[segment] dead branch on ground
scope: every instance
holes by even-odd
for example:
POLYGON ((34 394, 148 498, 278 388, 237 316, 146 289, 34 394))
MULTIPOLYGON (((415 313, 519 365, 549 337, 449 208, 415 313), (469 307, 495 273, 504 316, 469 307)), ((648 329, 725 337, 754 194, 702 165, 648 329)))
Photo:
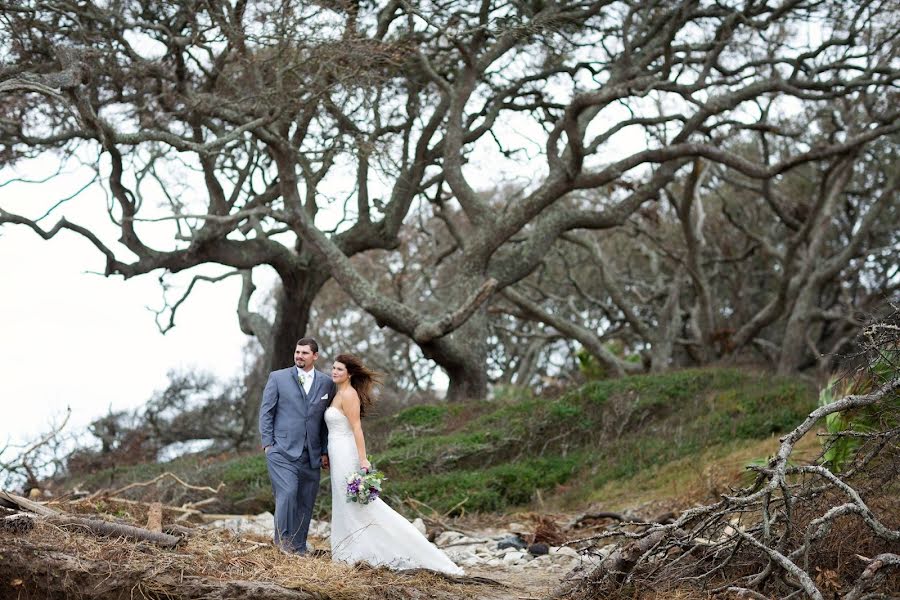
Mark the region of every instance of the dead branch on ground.
MULTIPOLYGON (((805 420, 781 439, 779 449, 764 467, 749 468, 756 478, 749 486, 723 495, 717 503, 690 508, 670 523, 620 523, 609 531, 575 541, 586 552, 620 540, 593 571, 572 574, 557 592, 557 597, 584 599, 609 597, 623 588, 658 588, 663 585, 689 585, 712 593, 747 598, 790 597, 804 596, 816 600, 833 597, 848 600, 878 596, 893 584, 900 562, 900 504, 890 491, 898 479, 900 403, 900 371, 896 364, 900 347, 900 312, 865 330, 871 392, 847 395, 813 410, 805 420), (833 469, 819 457, 813 464, 796 464, 792 456, 799 441, 836 413, 858 415, 864 413, 878 417, 878 435, 856 436, 862 441, 844 470, 833 469), (839 560, 826 564, 829 556, 857 552, 858 562, 839 560)), ((838 431, 832 437, 841 437, 847 431, 838 431)))
POLYGON ((22 510, 35 514, 51 524, 70 530, 85 530, 99 536, 120 537, 143 541, 148 541, 162 547, 175 548, 184 538, 176 536, 119 523, 113 523, 94 518, 87 518, 68 514, 8 492, 0 491, 0 495, 3 499, 16 505, 22 510))

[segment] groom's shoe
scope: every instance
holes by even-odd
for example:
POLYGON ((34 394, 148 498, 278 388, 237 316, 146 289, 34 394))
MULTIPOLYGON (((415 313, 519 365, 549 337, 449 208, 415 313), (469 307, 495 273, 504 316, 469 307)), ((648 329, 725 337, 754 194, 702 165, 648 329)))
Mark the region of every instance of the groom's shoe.
POLYGON ((276 548, 283 554, 291 556, 305 556, 307 553, 305 549, 301 550, 276 544, 276 548))

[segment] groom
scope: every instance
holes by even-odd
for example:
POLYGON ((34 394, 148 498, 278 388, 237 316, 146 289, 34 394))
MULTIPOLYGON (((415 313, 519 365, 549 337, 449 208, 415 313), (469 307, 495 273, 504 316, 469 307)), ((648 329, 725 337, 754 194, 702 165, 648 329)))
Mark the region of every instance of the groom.
POLYGON ((260 434, 275 499, 275 544, 286 552, 302 555, 308 550, 306 542, 313 508, 319 485, 321 467, 328 468, 327 444, 327 428, 324 421, 324 413, 334 397, 336 389, 331 378, 314 368, 319 349, 316 340, 302 337, 297 343, 294 354, 295 366, 271 372, 264 390, 259 417, 260 434))

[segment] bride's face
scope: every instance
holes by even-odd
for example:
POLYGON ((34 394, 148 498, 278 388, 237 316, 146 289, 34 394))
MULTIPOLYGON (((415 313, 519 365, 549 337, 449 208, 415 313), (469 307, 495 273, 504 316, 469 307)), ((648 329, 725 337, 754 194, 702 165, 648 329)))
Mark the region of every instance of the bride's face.
POLYGON ((349 375, 346 366, 342 363, 337 361, 333 363, 332 370, 332 378, 335 383, 339 384, 349 380, 349 375))

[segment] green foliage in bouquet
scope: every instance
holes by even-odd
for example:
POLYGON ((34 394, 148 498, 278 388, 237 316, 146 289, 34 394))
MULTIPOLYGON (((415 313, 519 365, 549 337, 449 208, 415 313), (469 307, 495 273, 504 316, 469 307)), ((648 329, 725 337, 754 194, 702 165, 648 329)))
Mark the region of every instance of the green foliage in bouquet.
POLYGON ((348 475, 346 482, 346 498, 347 502, 353 502, 361 504, 367 504, 374 501, 381 495, 382 491, 383 481, 386 479, 383 473, 373 468, 372 470, 361 469, 348 475))

